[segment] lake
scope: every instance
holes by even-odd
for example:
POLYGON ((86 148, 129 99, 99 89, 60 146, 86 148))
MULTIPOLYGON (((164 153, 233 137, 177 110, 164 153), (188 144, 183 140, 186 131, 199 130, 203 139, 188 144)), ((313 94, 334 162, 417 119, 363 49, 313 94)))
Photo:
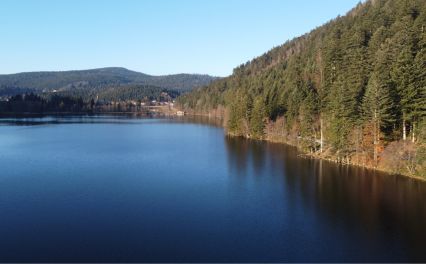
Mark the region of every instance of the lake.
POLYGON ((14 119, 0 119, 0 262, 291 262, 332 261, 345 262, 395 262, 426 261, 426 183, 404 177, 300 157, 294 148, 286 145, 226 137, 222 128, 199 120, 161 119, 144 119, 108 116, 75 116, 14 119))

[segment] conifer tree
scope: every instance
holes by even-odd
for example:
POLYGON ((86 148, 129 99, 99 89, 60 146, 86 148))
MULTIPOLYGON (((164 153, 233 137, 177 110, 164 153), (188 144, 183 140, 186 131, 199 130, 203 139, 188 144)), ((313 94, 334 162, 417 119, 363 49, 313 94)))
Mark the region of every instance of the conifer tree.
POLYGON ((374 160, 377 165, 378 155, 378 146, 380 143, 381 133, 382 129, 388 128, 388 125, 395 121, 395 118, 393 110, 394 105, 389 90, 389 88, 385 81, 382 79, 375 72, 371 78, 370 78, 363 101, 363 110, 364 118, 368 121, 372 123, 373 127, 374 160))
POLYGON ((263 138, 265 125, 264 121, 267 114, 265 104, 263 98, 259 97, 255 99, 250 120, 250 126, 251 136, 255 138, 263 138))

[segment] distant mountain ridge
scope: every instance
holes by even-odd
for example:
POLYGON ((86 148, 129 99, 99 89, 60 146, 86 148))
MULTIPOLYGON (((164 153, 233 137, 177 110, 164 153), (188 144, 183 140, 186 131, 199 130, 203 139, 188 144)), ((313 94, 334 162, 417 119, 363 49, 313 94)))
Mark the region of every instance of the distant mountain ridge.
POLYGON ((76 90, 88 92, 101 91, 112 88, 133 85, 153 86, 175 91, 182 92, 189 91, 196 87, 206 85, 219 78, 207 75, 197 74, 179 74, 156 76, 146 74, 118 67, 103 68, 84 70, 27 72, 12 74, 0 75, 0 96, 10 96, 15 94, 32 92, 37 93, 57 91, 58 92, 72 92, 76 90))

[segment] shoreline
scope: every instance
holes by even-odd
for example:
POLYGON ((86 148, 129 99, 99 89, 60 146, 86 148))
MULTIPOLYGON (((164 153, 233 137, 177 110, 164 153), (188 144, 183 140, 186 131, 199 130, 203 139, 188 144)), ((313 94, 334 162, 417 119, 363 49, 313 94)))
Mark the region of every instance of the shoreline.
MULTIPOLYGON (((239 137, 251 140, 263 141, 272 143, 283 144, 297 148, 298 152, 300 152, 300 157, 304 156, 306 158, 328 161, 339 165, 352 166, 373 170, 380 172, 386 173, 390 175, 396 175, 424 182, 426 182, 426 178, 418 176, 412 175, 407 174, 397 173, 387 170, 371 166, 353 163, 349 163, 339 162, 330 158, 325 157, 314 153, 309 153, 302 150, 298 145, 283 141, 276 140, 272 140, 267 138, 261 139, 252 138, 244 136, 237 136, 227 132, 225 126, 222 121, 222 127, 225 131, 225 135, 231 137, 239 137)), ((225 117, 221 116, 196 112, 186 112, 186 116, 203 116, 210 119, 210 118, 219 119, 223 121, 225 117)))
MULTIPOLYGON (((317 153, 309 153, 304 151, 296 144, 279 140, 275 140, 266 138, 260 139, 243 136, 237 136, 227 132, 224 123, 224 117, 216 114, 210 114, 195 112, 185 112, 185 116, 190 118, 201 117, 210 119, 214 119, 219 122, 221 128, 223 128, 225 136, 234 137, 240 137, 248 140, 252 140, 268 142, 279 144, 283 144, 297 148, 300 157, 312 159, 322 160, 334 163, 338 165, 354 166, 386 173, 392 175, 396 175, 426 182, 426 178, 418 176, 393 172, 391 171, 379 168, 360 164, 340 162, 333 159, 322 156, 317 153)), ((177 116, 169 113, 159 112, 150 113, 142 112, 46 112, 44 113, 0 113, 0 118, 32 118, 54 116, 95 116, 99 115, 126 116, 155 117, 174 117, 177 116)))
POLYGON ((36 113, 32 112, 16 113, 10 112, 4 113, 0 113, 0 118, 9 118, 14 117, 18 118, 35 117, 60 116, 85 116, 108 115, 117 115, 115 116, 121 115, 144 116, 148 117, 155 116, 167 116, 167 114, 166 113, 158 112, 134 112, 128 111, 126 112, 50 112, 36 113))

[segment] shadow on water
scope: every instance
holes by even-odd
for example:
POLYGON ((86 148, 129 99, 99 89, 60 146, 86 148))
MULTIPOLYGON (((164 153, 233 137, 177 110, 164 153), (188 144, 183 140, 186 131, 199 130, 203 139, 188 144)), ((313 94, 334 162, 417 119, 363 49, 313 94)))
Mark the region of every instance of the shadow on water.
MULTIPOLYGON (((400 261, 409 259, 411 261, 425 261, 426 253, 424 249, 426 234, 426 204, 424 200, 426 196, 426 183, 398 175, 393 175, 354 166, 340 165, 327 161, 300 157, 296 148, 287 145, 255 141, 241 138, 227 137, 226 144, 231 174, 243 179, 252 171, 255 177, 281 175, 279 180, 282 187, 283 197, 287 204, 295 204, 311 212, 324 225, 333 233, 350 234, 366 244, 351 244, 353 248, 360 248, 352 253, 344 253, 335 260, 360 261, 400 261), (383 252, 383 256, 379 256, 376 252, 383 252)), ((321 256, 312 260, 321 261, 321 256)), ((324 258, 323 261, 330 261, 330 258, 324 258)), ((330 240, 331 245, 337 241, 330 240)), ((323 243, 327 243, 326 236, 323 243)))

